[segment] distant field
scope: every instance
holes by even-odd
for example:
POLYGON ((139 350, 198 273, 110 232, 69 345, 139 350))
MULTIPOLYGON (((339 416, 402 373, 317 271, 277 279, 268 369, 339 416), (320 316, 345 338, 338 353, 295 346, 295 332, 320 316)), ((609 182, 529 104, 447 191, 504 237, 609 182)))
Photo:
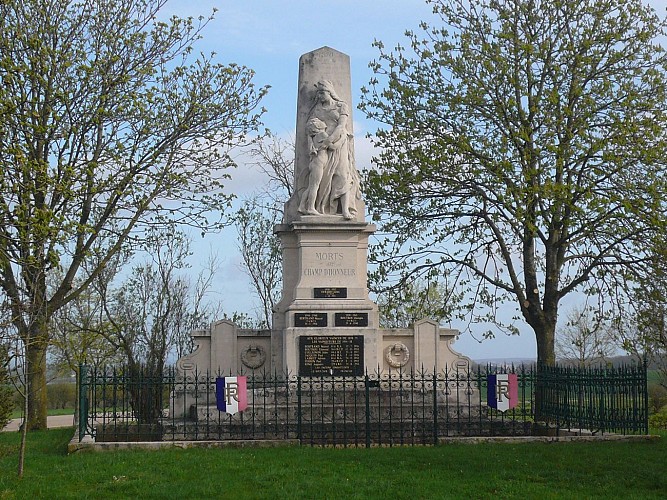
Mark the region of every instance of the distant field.
POLYGON ((665 461, 667 454, 667 432, 660 441, 625 442, 447 445, 435 447, 350 449, 328 449, 301 447, 254 449, 171 449, 159 451, 136 450, 66 455, 66 445, 72 435, 72 428, 29 433, 25 478, 20 481, 15 477, 19 433, 0 433, 0 499, 57 498, 349 498, 407 499, 428 498, 613 498, 662 499, 667 496, 665 461))

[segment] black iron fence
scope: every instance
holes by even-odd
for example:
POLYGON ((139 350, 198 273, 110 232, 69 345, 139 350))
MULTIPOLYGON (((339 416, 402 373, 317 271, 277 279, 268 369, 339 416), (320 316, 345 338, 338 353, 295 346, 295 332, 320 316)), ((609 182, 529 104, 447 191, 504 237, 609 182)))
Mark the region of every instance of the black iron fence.
POLYGON ((593 432, 618 432, 627 434, 648 432, 648 407, 647 368, 645 364, 638 364, 615 367, 576 367, 544 366, 540 367, 537 381, 542 400, 540 407, 541 414, 557 426, 563 425, 573 428, 588 429, 593 432))
POLYGON ((443 437, 466 436, 513 436, 563 432, 643 434, 648 432, 648 402, 645 365, 591 369, 527 366, 499 368, 481 367, 471 371, 411 372, 374 373, 359 377, 304 377, 254 372, 247 373, 243 381, 220 374, 196 373, 181 374, 171 367, 159 378, 132 375, 123 369, 81 370, 79 439, 90 435, 98 441, 209 440, 298 440, 301 444, 355 446, 435 444, 443 437), (136 404, 138 394, 150 400, 157 408, 136 404), (150 412, 148 420, 141 412, 150 412))

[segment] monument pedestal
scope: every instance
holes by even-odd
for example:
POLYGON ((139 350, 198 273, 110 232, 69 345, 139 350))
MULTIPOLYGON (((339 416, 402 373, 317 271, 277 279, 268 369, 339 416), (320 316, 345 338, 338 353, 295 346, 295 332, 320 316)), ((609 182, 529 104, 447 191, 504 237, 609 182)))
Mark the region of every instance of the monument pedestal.
MULTIPOLYGON (((293 371, 300 367, 299 344, 301 337, 320 337, 324 343, 327 337, 338 336, 347 337, 358 335, 364 337, 378 328, 378 306, 368 298, 367 279, 367 259, 368 239, 375 229, 373 225, 363 222, 347 221, 340 216, 313 216, 305 215, 290 223, 276 226, 275 232, 281 238, 283 254, 283 293, 281 301, 276 306, 273 318, 274 346, 282 342, 282 360, 274 359, 279 367, 293 371)), ((361 358, 349 358, 349 362, 361 362, 364 367, 378 363, 375 355, 370 354, 376 351, 376 347, 368 345, 361 358)), ((370 340, 363 340, 363 345, 377 342, 373 335, 370 340)))

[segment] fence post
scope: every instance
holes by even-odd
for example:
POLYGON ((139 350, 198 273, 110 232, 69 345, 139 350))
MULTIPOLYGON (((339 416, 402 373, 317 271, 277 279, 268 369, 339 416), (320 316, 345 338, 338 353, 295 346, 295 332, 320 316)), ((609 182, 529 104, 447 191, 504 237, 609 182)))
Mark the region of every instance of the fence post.
POLYGON ((80 363, 79 368, 79 383, 78 406, 79 413, 78 418, 79 442, 81 442, 85 435, 87 425, 88 409, 88 399, 87 395, 88 389, 88 385, 87 381, 88 377, 88 366, 80 363))
POLYGON ((643 370, 642 377, 643 403, 643 416, 642 421, 644 429, 645 434, 649 435, 649 419, 648 410, 649 406, 648 383, 648 379, 647 375, 648 369, 648 360, 645 352, 643 356, 642 369, 643 370))
POLYGON ((371 443, 371 435, 370 412, 370 382, 369 377, 366 371, 365 378, 365 413, 366 447, 370 449, 371 443))
POLYGON ((434 365, 433 376, 433 436, 433 444, 436 445, 438 444, 438 413, 437 390, 437 371, 434 365))
POLYGON ((297 438, 299 439, 299 443, 302 444, 302 395, 301 380, 301 376, 297 376, 297 438))

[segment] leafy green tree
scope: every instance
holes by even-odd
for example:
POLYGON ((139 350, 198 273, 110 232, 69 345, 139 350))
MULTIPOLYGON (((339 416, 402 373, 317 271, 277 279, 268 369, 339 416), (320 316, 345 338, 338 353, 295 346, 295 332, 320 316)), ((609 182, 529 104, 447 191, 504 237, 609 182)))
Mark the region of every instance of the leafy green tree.
POLYGON ((458 313, 507 326, 518 333, 517 322, 522 318, 535 332, 539 362, 555 363, 554 340, 560 301, 574 292, 614 297, 624 270, 646 259, 645 244, 664 229, 665 161, 667 154, 664 130, 667 107, 666 55, 658 44, 666 23, 638 0, 432 0, 443 26, 423 26, 421 31, 408 33, 408 46, 389 51, 378 41, 379 59, 371 65, 377 75, 363 95, 362 110, 386 127, 379 129, 373 142, 381 151, 366 179, 366 197, 375 218, 390 236, 374 250, 381 278, 398 272, 407 281, 417 274, 453 272, 457 287, 466 294, 458 313), (518 313, 513 317, 500 305, 512 301, 518 313))
POLYGON ((444 283, 436 281, 428 282, 424 280, 419 280, 394 288, 387 288, 378 293, 377 300, 380 316, 380 326, 384 328, 407 328, 422 319, 432 319, 438 322, 449 319, 451 312, 451 305, 452 301, 451 292, 444 283))
POLYGON ((0 227, 0 287, 10 304, 13 322, 25 345, 29 388, 28 428, 46 428, 46 353, 50 338, 48 327, 52 314, 84 292, 121 248, 141 240, 147 227, 168 222, 188 225, 205 231, 218 226, 231 198, 222 189, 228 174, 224 170, 234 165, 228 153, 232 147, 246 142, 247 134, 258 128, 260 112, 255 111, 265 90, 253 87, 251 70, 241 66, 216 64, 211 56, 193 56, 192 47, 208 20, 178 19, 160 20, 160 12, 167 0, 107 0, 77 2, 72 0, 7 0, 0 3, 0 227), (50 291, 47 278, 59 268, 63 279, 50 291), (98 266, 89 269, 84 279, 77 280, 85 263, 95 256, 98 266))
POLYGON ((667 241, 664 233, 649 245, 652 259, 642 266, 635 266, 629 274, 629 291, 626 307, 616 319, 615 328, 621 339, 625 350, 641 359, 645 357, 647 361, 657 368, 660 377, 659 382, 663 387, 667 389, 667 241))

